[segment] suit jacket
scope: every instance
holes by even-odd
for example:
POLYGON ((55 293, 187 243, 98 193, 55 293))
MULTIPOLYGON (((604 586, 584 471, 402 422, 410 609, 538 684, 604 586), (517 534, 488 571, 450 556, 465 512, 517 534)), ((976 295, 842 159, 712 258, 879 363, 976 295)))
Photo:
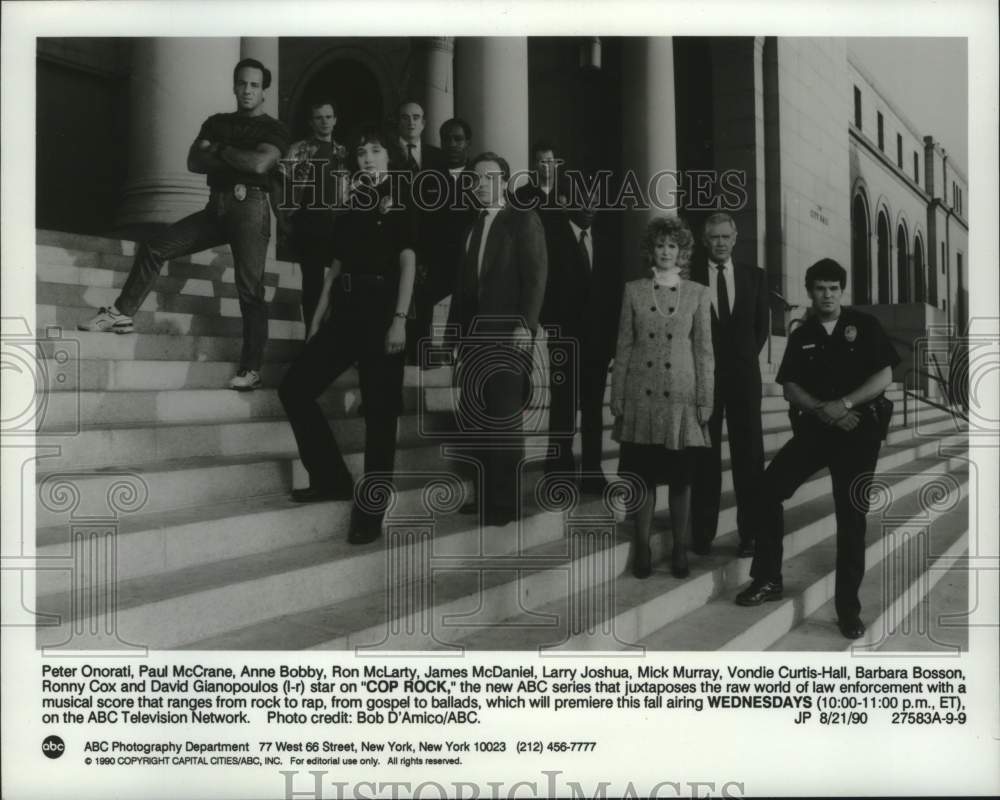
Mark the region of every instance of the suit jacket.
POLYGON ((432 302, 438 302, 453 292, 456 278, 456 272, 462 263, 467 235, 476 217, 476 210, 469 201, 463 208, 463 202, 459 196, 459 179, 451 176, 446 170, 447 192, 441 207, 431 215, 430 228, 428 235, 429 245, 428 259, 431 267, 431 279, 429 288, 432 302))
POLYGON ((522 319, 532 333, 537 330, 547 276, 547 257, 543 227, 537 215, 530 211, 520 211, 508 206, 498 211, 486 238, 482 267, 476 278, 471 279, 464 268, 465 248, 472 230, 469 226, 463 245, 463 264, 458 268, 448 322, 457 325, 463 338, 473 333, 491 335, 510 334, 522 319), (472 323, 476 314, 493 318, 481 319, 473 332, 472 323))
MULTIPOLYGON (((424 266, 434 259, 436 244, 435 218, 443 200, 443 192, 447 191, 447 160, 442 150, 422 141, 421 146, 421 162, 419 171, 411 173, 404 190, 408 198, 408 202, 414 204, 418 229, 417 261, 419 266, 424 266), (426 173, 436 173, 437 177, 421 177, 426 173)), ((395 141, 390 148, 390 165, 393 170, 410 171, 407 162, 407 155, 395 141)), ((422 284, 426 283, 426 277, 418 274, 418 283, 422 284)))
POLYGON ((585 262, 568 213, 550 214, 551 222, 545 226, 548 257, 548 276, 540 320, 544 325, 558 325, 563 336, 576 338, 582 345, 581 355, 593 360, 609 360, 614 354, 623 290, 620 261, 611 251, 610 244, 598 227, 592 224, 590 232, 593 255, 592 267, 585 262))
MULTIPOLYGON (((713 347, 717 369, 728 377, 734 377, 739 381, 748 382, 749 387, 760 386, 759 354, 767 340, 769 324, 769 291, 764 271, 754 266, 733 261, 735 298, 732 304, 732 314, 729 336, 724 336, 721 331, 716 311, 713 305, 711 314, 713 347)), ((691 279, 709 287, 708 260, 701 260, 692 266, 691 279)))

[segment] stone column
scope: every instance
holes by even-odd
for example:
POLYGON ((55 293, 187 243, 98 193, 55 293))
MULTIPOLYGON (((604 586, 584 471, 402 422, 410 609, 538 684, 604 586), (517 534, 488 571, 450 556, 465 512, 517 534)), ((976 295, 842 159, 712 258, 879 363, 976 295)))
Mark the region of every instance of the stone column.
POLYGON ((453 71, 454 37, 427 37, 413 39, 415 66, 410 88, 411 96, 419 101, 424 109, 426 125, 423 138, 427 142, 440 147, 439 129, 442 123, 454 116, 454 78, 453 71))
MULTIPOLYGON (((645 196, 653 176, 667 170, 677 172, 677 159, 673 45, 671 37, 644 37, 626 40, 623 44, 622 90, 623 94, 623 179, 632 172, 645 196)), ((644 268, 640 258, 640 239, 649 220, 653 215, 677 212, 653 208, 648 211, 624 211, 623 270, 626 281, 638 277, 644 268)), ((664 179, 659 181, 657 194, 662 202, 668 200, 676 181, 664 179)))
POLYGON ((527 169, 528 151, 528 73, 526 37, 498 37, 465 37, 457 39, 455 50, 455 111, 472 125, 474 150, 476 154, 490 149, 507 159, 514 173, 527 169))
POLYGON ((208 194, 205 176, 187 172, 187 153, 204 120, 213 113, 233 110, 232 71, 240 56, 239 40, 235 38, 200 38, 160 37, 137 40, 134 44, 129 92, 130 114, 127 151, 128 173, 122 204, 116 220, 116 228, 123 229, 154 224, 169 224, 204 207, 208 194))

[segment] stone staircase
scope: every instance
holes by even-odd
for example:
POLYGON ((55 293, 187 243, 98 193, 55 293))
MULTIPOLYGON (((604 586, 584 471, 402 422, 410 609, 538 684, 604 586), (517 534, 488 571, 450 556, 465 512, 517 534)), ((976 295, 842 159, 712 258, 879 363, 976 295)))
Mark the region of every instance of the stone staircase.
MULTIPOLYGON (((828 475, 821 473, 804 485, 786 507, 786 600, 753 609, 736 608, 731 598, 748 577, 749 560, 735 558, 735 513, 728 459, 725 463, 719 537, 711 557, 691 556, 692 576, 679 582, 662 563, 650 579, 637 582, 630 573, 630 530, 619 498, 578 497, 566 479, 542 479, 546 391, 538 391, 525 413, 529 459, 521 479, 526 512, 520 525, 482 528, 475 518, 456 513, 473 479, 451 450, 461 442, 455 431, 449 369, 406 372, 394 503, 383 539, 362 547, 346 544, 349 503, 294 504, 289 489, 307 482, 275 388, 301 344, 296 266, 269 261, 266 278, 272 320, 261 391, 241 395, 223 388, 237 367, 240 319, 227 247, 170 263, 137 317, 135 335, 78 333, 76 323, 113 301, 131 263, 132 242, 39 231, 37 237, 37 328, 48 387, 38 395, 37 525, 39 646, 69 650, 196 649, 530 650, 540 648, 580 650, 844 649, 832 612, 834 520, 828 475)), ((941 575, 952 575, 967 549, 968 501, 965 430, 946 412, 920 406, 904 428, 900 386, 892 387, 898 410, 880 460, 879 493, 869 520, 868 570, 862 599, 872 648, 892 633, 889 622, 921 611, 941 575)), ((349 370, 321 400, 353 472, 361 474, 364 431, 356 375, 349 370)), ((791 436, 780 386, 765 384, 763 406, 768 458, 791 436)), ((618 445, 610 438, 611 417, 606 408, 603 468, 610 477, 617 469, 618 445)), ((670 535, 666 511, 657 518, 654 558, 670 535)))

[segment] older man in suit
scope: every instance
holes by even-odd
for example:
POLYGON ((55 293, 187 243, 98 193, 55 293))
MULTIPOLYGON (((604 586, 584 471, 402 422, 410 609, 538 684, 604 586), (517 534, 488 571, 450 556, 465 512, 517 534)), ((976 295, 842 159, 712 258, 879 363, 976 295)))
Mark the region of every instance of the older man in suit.
POLYGON ((737 239, 736 223, 730 215, 718 212, 706 220, 702 237, 709 257, 692 267, 692 279, 709 286, 712 304, 712 335, 716 372, 714 409, 709 424, 711 447, 698 452, 692 489, 692 546, 696 553, 708 554, 717 531, 721 489, 721 431, 723 414, 726 418, 732 473, 736 499, 740 557, 753 556, 756 494, 760 491, 764 468, 764 455, 761 418, 761 381, 759 354, 767 339, 769 322, 768 288, 764 271, 754 266, 734 262, 731 255, 737 239))
POLYGON ((414 288, 413 317, 407 324, 407 362, 417 364, 420 339, 430 336, 434 305, 440 280, 438 273, 440 265, 436 263, 437 247, 436 236, 437 232, 436 217, 446 199, 448 184, 448 167, 444 153, 438 148, 422 140, 425 124, 424 110, 419 103, 408 99, 399 105, 397 113, 397 128, 398 138, 392 151, 392 165, 394 169, 408 172, 409 195, 417 210, 418 243, 417 250, 417 276, 414 288))
POLYGON ((619 260, 613 256, 608 241, 594 225, 597 198, 585 191, 583 186, 566 184, 563 188, 569 207, 550 215, 545 227, 548 258, 548 276, 541 317, 549 339, 550 408, 549 421, 551 459, 547 463, 548 469, 563 472, 575 472, 572 444, 577 427, 577 408, 581 413, 580 425, 582 460, 581 489, 588 494, 600 494, 607 483, 600 469, 604 426, 603 404, 609 364, 614 355, 623 287, 619 260))
POLYGON ((478 501, 466 504, 462 510, 469 514, 478 510, 486 525, 504 525, 520 517, 520 501, 517 478, 524 448, 522 415, 530 395, 531 353, 546 285, 547 259, 543 226, 535 213, 508 207, 505 198, 510 172, 507 162, 498 154, 486 152, 473 159, 469 167, 476 176, 475 195, 480 209, 468 234, 452 300, 449 322, 459 329, 457 379, 461 392, 458 405, 458 425, 469 435, 476 448, 475 456, 481 465, 478 501))

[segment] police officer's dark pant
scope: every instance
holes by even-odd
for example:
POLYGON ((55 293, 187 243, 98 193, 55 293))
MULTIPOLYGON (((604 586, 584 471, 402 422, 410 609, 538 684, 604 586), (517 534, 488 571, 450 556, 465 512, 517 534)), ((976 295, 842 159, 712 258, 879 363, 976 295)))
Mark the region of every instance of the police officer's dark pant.
POLYGON ((692 489, 691 516, 692 543, 709 545, 716 537, 721 499, 722 470, 721 447, 723 414, 726 418, 732 477, 737 509, 737 527, 741 541, 749 541, 755 538, 756 503, 764 468, 764 457, 761 414, 761 387, 759 381, 735 381, 724 363, 717 363, 714 411, 708 423, 711 444, 709 448, 695 448, 694 465, 695 474, 692 489))
POLYGON ((302 274, 301 304, 307 333, 322 290, 326 269, 332 265, 333 257, 333 226, 331 218, 327 215, 323 215, 321 220, 316 221, 300 212, 295 219, 295 245, 302 274))
POLYGON ((582 469, 584 473, 600 473, 604 426, 603 408, 609 361, 596 356, 586 342, 576 338, 571 340, 555 338, 549 342, 549 446, 556 451, 548 466, 563 471, 571 471, 576 467, 572 451, 573 438, 576 431, 577 409, 580 410, 582 469))
MULTIPOLYGON (((317 399, 337 377, 353 364, 357 363, 365 421, 365 447, 364 470, 366 477, 379 472, 383 477, 393 472, 404 370, 403 354, 385 354, 384 342, 395 299, 395 288, 374 292, 336 293, 330 319, 305 346, 303 351, 286 375, 279 389, 279 395, 293 429, 300 454, 312 486, 341 488, 353 485, 353 479, 317 399)), ((370 518, 380 520, 381 509, 372 501, 364 504, 370 518)))
POLYGON ((139 246, 129 276, 115 304, 119 311, 133 317, 151 290, 166 261, 223 244, 229 243, 233 255, 235 280, 242 317, 243 339, 239 370, 259 370, 268 336, 268 315, 263 280, 270 234, 270 210, 267 190, 247 186, 247 194, 241 202, 230 191, 214 191, 206 208, 179 221, 139 246))
POLYGON ((878 434, 871 425, 863 424, 851 432, 818 427, 821 423, 804 421, 801 430, 780 450, 766 470, 762 495, 762 514, 751 571, 753 579, 781 581, 784 527, 782 504, 812 475, 827 466, 831 473, 836 520, 836 569, 835 602, 838 618, 850 621, 858 617, 860 606, 858 592, 865 570, 865 546, 866 516, 869 506, 868 495, 880 448, 878 434))
POLYGON ((461 391, 458 406, 457 423, 462 433, 466 453, 480 464, 479 500, 482 512, 487 516, 510 518, 519 516, 518 474, 524 455, 523 414, 530 398, 529 383, 532 359, 530 352, 519 351, 509 345, 492 342, 473 344, 466 342, 461 345, 458 381, 461 391))

